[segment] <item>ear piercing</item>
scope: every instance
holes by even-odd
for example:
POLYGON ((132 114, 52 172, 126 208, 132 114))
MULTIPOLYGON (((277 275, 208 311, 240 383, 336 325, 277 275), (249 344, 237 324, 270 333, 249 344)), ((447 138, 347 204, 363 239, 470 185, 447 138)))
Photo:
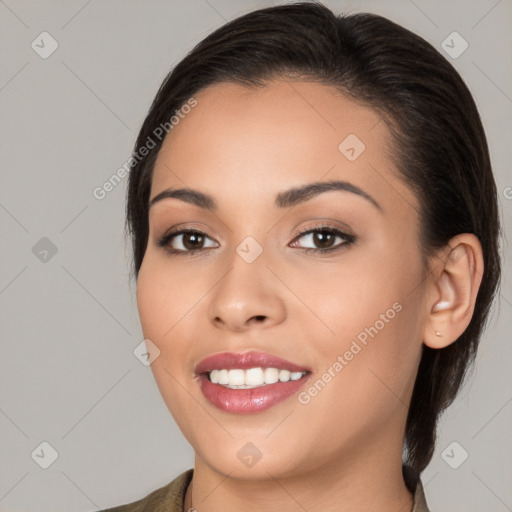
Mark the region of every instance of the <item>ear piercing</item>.
POLYGON ((436 336, 437 336, 441 337, 442 335, 439 331, 435 331, 436 336))

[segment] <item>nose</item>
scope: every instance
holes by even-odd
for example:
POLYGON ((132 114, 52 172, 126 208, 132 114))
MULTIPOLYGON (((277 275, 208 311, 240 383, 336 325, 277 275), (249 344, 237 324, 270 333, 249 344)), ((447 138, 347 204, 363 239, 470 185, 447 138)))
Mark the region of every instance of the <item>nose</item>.
POLYGON ((285 291, 283 285, 267 267, 264 253, 251 263, 247 262, 235 252, 229 262, 229 268, 210 294, 210 302, 208 310, 209 317, 215 327, 229 331, 240 332, 254 328, 267 328, 282 323, 286 317, 285 303, 282 295, 285 291))

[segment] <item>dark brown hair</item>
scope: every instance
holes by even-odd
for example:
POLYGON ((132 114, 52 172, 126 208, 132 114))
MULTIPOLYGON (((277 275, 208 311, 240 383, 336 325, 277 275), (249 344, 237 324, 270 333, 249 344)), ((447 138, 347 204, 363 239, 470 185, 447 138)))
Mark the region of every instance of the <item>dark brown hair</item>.
MULTIPOLYGON (((197 92, 212 84, 235 83, 250 87, 263 87, 276 78, 285 77, 314 80, 333 87, 357 101, 372 108, 386 119, 392 135, 393 147, 390 153, 399 175, 417 195, 420 205, 422 253, 426 261, 458 233, 474 233, 482 244, 485 268, 471 323, 457 341, 443 349, 435 350, 424 345, 407 419, 405 439, 405 462, 419 475, 431 460, 435 446, 437 422, 443 410, 453 402, 475 357, 479 341, 500 283, 501 267, 499 252, 500 226, 497 205, 497 197, 484 130, 473 98, 457 71, 432 45, 408 30, 381 16, 365 13, 338 16, 321 4, 304 2, 267 8, 254 11, 230 21, 206 37, 168 74, 157 93, 136 141, 134 154, 140 156, 140 150, 154 134, 155 128, 164 124, 197 92)), ((153 167, 163 139, 143 158, 138 158, 130 173, 128 186, 126 227, 133 246, 133 274, 137 279, 148 241, 148 207, 153 167)))

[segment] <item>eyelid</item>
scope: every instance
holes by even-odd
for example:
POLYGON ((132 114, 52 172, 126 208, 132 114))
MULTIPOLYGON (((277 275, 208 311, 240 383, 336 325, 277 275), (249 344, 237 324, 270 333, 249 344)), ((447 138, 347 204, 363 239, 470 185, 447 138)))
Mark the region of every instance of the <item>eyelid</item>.
POLYGON ((333 224, 324 223, 320 223, 313 226, 309 226, 301 228, 297 230, 295 238, 304 234, 319 230, 335 230, 347 235, 348 237, 352 234, 345 231, 341 228, 333 224))
POLYGON ((157 239, 161 240, 162 239, 174 235, 182 234, 184 232, 194 232, 205 235, 212 239, 216 241, 214 237, 210 235, 208 228, 201 224, 195 223, 190 223, 184 222, 176 225, 166 230, 164 230, 162 235, 156 235, 157 239))

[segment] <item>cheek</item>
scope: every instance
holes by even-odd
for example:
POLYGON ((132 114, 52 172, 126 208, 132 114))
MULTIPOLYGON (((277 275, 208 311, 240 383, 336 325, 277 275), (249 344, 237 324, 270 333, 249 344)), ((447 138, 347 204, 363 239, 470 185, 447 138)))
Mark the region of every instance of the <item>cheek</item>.
POLYGON ((165 303, 164 296, 165 284, 162 279, 156 279, 157 273, 155 268, 151 266, 145 259, 140 269, 137 284, 137 305, 141 324, 144 336, 155 342, 159 345, 158 340, 169 326, 165 320, 166 318, 165 310, 169 305, 165 303))
POLYGON ((421 297, 422 289, 421 284, 422 268, 420 255, 415 253, 414 246, 404 250, 397 249, 401 246, 382 242, 376 251, 358 251, 343 260, 343 265, 318 265, 307 280, 297 280, 295 291, 298 296, 307 298, 306 303, 314 315, 308 313, 311 337, 317 331, 316 339, 322 347, 321 351, 325 358, 322 362, 327 367, 336 361, 337 356, 347 354, 351 369, 347 373, 364 388, 379 383, 367 368, 372 368, 388 382, 400 388, 409 378, 421 346, 420 330, 421 297))
POLYGON ((189 275, 183 271, 183 265, 178 268, 163 257, 153 255, 149 253, 145 258, 141 267, 137 283, 137 305, 142 328, 146 337, 162 341, 172 337, 173 333, 182 329, 189 321, 188 316, 198 303, 204 292, 201 287, 201 281, 197 275, 189 275))
MULTIPOLYGON (((379 320, 380 315, 391 309, 390 314, 394 314, 393 304, 398 302, 403 305, 410 293, 420 281, 421 269, 418 258, 417 264, 412 257, 405 261, 403 252, 392 249, 377 248, 376 250, 360 250, 348 253, 338 262, 320 262, 314 266, 310 264, 308 271, 304 268, 295 276, 289 276, 294 282, 293 291, 315 313, 320 325, 320 320, 340 337, 354 336, 359 331, 379 320), (305 274, 308 278, 304 279, 305 274)), ((307 315, 314 319, 314 315, 307 315)))
POLYGON ((182 380, 185 362, 188 356, 188 344, 184 342, 183 329, 191 329, 191 325, 187 325, 188 319, 186 312, 191 309, 189 303, 194 304, 192 297, 187 298, 180 288, 185 284, 183 279, 178 272, 170 272, 165 264, 149 256, 142 264, 137 282, 137 305, 144 338, 150 339, 160 349, 160 354, 150 366, 156 383, 169 410, 182 429, 183 411, 195 406, 188 393, 184 391, 182 380))

